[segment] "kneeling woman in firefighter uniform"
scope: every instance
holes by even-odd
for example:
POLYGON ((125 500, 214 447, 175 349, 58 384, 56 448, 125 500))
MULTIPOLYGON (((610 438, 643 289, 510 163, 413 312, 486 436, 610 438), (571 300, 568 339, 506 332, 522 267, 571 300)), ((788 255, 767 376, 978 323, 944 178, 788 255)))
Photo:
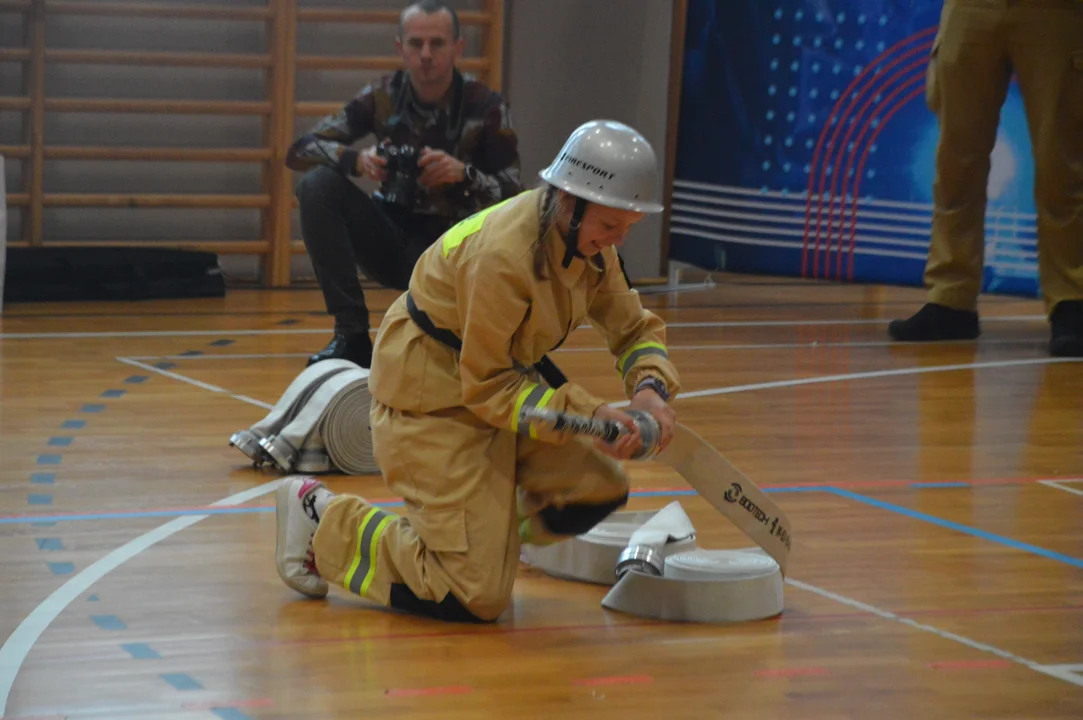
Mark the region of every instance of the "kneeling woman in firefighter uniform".
POLYGON ((509 606, 522 543, 545 544, 585 532, 626 503, 630 484, 619 463, 640 449, 641 439, 630 417, 564 377, 545 357, 585 320, 604 337, 632 408, 651 413, 661 426, 661 449, 672 437, 676 417, 666 402, 677 392, 680 378, 666 355, 664 322, 645 308, 628 284, 616 251, 630 228, 647 214, 660 212, 657 158, 649 143, 633 128, 611 121, 594 121, 577 128, 542 176, 542 185, 472 216, 451 229, 422 256, 414 270, 409 288, 388 310, 377 336, 370 379, 372 435, 376 458, 389 490, 405 499, 404 515, 377 508, 359 496, 333 494, 314 478, 285 477, 277 493, 278 531, 276 559, 280 576, 292 588, 310 597, 325 597, 330 582, 382 605, 448 620, 493 621, 509 606), (617 420, 630 429, 613 444, 558 433, 518 419, 524 406, 617 420))

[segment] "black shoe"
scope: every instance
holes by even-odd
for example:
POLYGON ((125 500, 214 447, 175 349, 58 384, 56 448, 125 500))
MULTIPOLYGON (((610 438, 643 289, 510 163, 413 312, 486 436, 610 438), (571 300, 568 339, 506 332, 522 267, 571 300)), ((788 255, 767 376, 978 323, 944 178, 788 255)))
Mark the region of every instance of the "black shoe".
POLYGON ((1054 308, 1050 318, 1052 334, 1049 347, 1050 355, 1058 357, 1083 357, 1083 300, 1060 301, 1054 308))
POLYGON ((934 303, 927 303, 916 313, 906 320, 894 320, 889 324, 888 333, 895 340, 903 342, 921 342, 975 339, 980 335, 980 326, 977 312, 958 310, 934 303))
POLYGON ((311 357, 306 365, 310 366, 320 361, 331 359, 345 359, 367 369, 371 367, 373 347, 369 334, 365 332, 346 334, 336 333, 333 338, 325 348, 311 357))

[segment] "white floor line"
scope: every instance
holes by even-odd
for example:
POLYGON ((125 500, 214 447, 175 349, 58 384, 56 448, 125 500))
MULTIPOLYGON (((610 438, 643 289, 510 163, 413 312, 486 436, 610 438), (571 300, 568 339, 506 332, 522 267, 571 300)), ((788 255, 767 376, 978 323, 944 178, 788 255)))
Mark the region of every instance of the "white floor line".
POLYGON ((273 405, 243 395, 235 394, 223 388, 196 380, 189 377, 150 365, 128 357, 115 357, 117 361, 171 378, 212 392, 219 393, 268 410, 272 409, 273 405))
POLYGON ((265 409, 269 410, 273 409, 273 405, 245 395, 237 394, 230 394, 230 397, 234 398, 246 403, 265 409))
MULTIPOLYGON (((72 720, 76 718, 94 718, 98 717, 113 718, 166 718, 193 714, 205 718, 214 717, 204 708, 214 707, 216 703, 203 701, 195 705, 196 709, 189 709, 187 704, 160 702, 149 702, 126 705, 114 705, 87 707, 52 707, 48 706, 28 708, 10 720, 72 720)), ((234 705, 226 699, 217 707, 228 708, 234 705)), ((248 718, 247 714, 228 716, 248 718)))
POLYGON ((899 369, 802 378, 792 380, 776 381, 739 386, 734 386, 681 393, 678 399, 687 399, 727 394, 745 391, 809 385, 845 381, 913 375, 961 370, 996 368, 1078 362, 1083 360, 1070 358, 1034 358, 1028 359, 984 362, 899 369))
POLYGON ((1055 670, 1078 673, 1083 673, 1083 663, 1078 663, 1074 664, 1050 665, 1043 666, 1050 670, 1055 670))
POLYGON ((1083 667, 1083 666, 1070 666, 1047 665, 1036 667, 1039 671, 1075 685, 1083 686, 1083 675, 1079 674, 1082 670, 1072 670, 1066 668, 1083 667))
POLYGON ((991 645, 984 643, 907 618, 891 612, 792 578, 786 578, 785 583, 834 601, 901 624, 969 647, 984 652, 992 654, 1030 669, 1078 686, 1083 687, 1083 678, 1067 671, 1058 670, 1058 666, 1047 666, 991 645))
MULTIPOLYGON (((667 350, 700 351, 723 350, 760 350, 783 349, 820 349, 843 348, 872 348, 898 346, 899 343, 892 341, 869 341, 835 342, 805 341, 807 342, 775 343, 674 345, 667 345, 667 350)), ((982 340, 980 346, 1007 345, 1036 345, 1040 340, 982 340)), ((599 352, 609 352, 607 347, 591 347, 587 348, 559 348, 556 353, 599 352)), ((939 346, 973 344, 973 341, 945 341, 936 344, 939 346)))
MULTIPOLYGON (((120 546, 69 579, 42 602, 22 621, 0 648, 0 709, 4 715, 8 714, 7 705, 13 683, 27 655, 44 631, 64 609, 108 573, 159 542, 208 517, 207 515, 194 515, 174 519, 120 546)), ((215 506, 232 506, 239 505, 272 492, 278 483, 278 478, 211 504, 215 506)))
MULTIPOLYGON (((300 328, 294 329, 239 330, 225 329, 178 331, 123 331, 32 333, 0 333, 0 340, 100 338, 180 337, 225 336, 257 336, 331 334, 330 328, 300 328)), ((864 318, 860 319, 790 320, 751 320, 684 322, 666 322, 668 328, 788 327, 886 325, 893 318, 873 319, 864 318)), ((982 317, 982 323, 1045 321, 1045 317, 1040 315, 1022 316, 982 317)), ((581 325, 577 330, 589 329, 589 325, 581 325)))
POLYGON ((1070 482, 1083 482, 1083 479, 1070 479, 1057 481, 1047 480, 1039 481, 1039 484, 1058 489, 1076 495, 1083 496, 1083 489, 1073 488, 1061 483, 1070 482))
POLYGON ((158 355, 136 356, 127 356, 129 360, 143 361, 158 360, 178 360, 182 361, 201 360, 245 360, 287 358, 309 358, 313 353, 279 353, 245 354, 214 353, 199 355, 158 355))
MULTIPOLYGON (((1027 359, 933 366, 853 373, 731 386, 681 393, 677 400, 760 390, 858 380, 964 370, 1050 364, 1068 362, 1083 362, 1077 359, 1052 358, 1027 359)), ((227 395, 256 406, 271 409, 272 405, 241 395, 236 395, 223 388, 205 383, 171 371, 158 368, 127 357, 116 357, 118 361, 169 377, 210 391, 227 395)), ((628 400, 611 403, 616 408, 629 406, 628 400)))
MULTIPOLYGON (((864 318, 862 319, 834 319, 791 321, 784 320, 778 321, 757 320, 739 321, 670 322, 666 322, 666 327, 673 328, 714 327, 720 328, 729 327, 786 327, 856 325, 885 325, 891 322, 894 318, 886 318, 872 319, 864 318)), ((984 317, 980 320, 984 323, 997 322, 1026 322, 1042 320, 1046 320, 1045 316, 1035 315, 1031 316, 1018 316, 984 317)))
MULTIPOLYGON (((667 345, 668 350, 694 351, 731 350, 858 348, 869 347, 885 347, 899 344, 891 341, 843 342, 812 342, 741 344, 667 345)), ((244 354, 213 353, 200 355, 167 355, 127 356, 132 360, 146 361, 157 360, 197 361, 202 360, 247 360, 289 358, 308 358, 312 353, 286 353, 244 354)), ((980 343, 985 346, 1035 345, 1039 340, 987 340, 980 343)), ((609 352, 607 347, 598 346, 594 347, 560 348, 555 353, 609 352)), ((945 341, 937 345, 961 345, 973 341, 945 341)))
MULTIPOLYGON (((11 687, 29 651, 60 612, 96 582, 127 560, 164 539, 208 517, 204 514, 177 518, 121 546, 68 580, 28 615, 0 648, 0 709, 6 713, 11 687)), ((1037 359, 939 366, 840 375, 709 389, 682 394, 686 398, 810 384, 964 369, 1044 364, 1062 361, 1057 359, 1037 359)), ((858 608, 1017 662, 1037 671, 1083 687, 1083 678, 1071 673, 1052 670, 1010 653, 896 615, 789 578, 790 584, 858 608)), ((270 409, 270 405, 191 378, 124 357, 117 357, 118 361, 251 404, 270 409)), ((216 502, 211 505, 236 505, 272 492, 276 480, 216 502)), ((626 401, 613 406, 618 407, 628 405, 626 401)))

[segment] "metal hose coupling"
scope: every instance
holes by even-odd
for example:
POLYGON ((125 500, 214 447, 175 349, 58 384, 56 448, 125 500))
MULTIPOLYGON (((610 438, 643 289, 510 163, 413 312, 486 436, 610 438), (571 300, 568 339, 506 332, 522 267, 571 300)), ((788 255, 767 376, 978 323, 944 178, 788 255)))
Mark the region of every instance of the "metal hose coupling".
POLYGON ((640 448, 632 455, 631 460, 644 460, 652 458, 657 454, 661 438, 661 427, 656 418, 648 412, 639 410, 627 409, 626 413, 631 416, 636 427, 639 432, 642 443, 640 448))
POLYGON ((635 570, 644 574, 662 577, 664 570, 664 556, 653 547, 646 545, 628 546, 620 555, 614 571, 618 580, 630 571, 635 570))
POLYGON ((289 442, 279 436, 262 438, 259 442, 259 445, 270 458, 278 468, 284 471, 289 471, 292 467, 298 452, 289 442))
POLYGON ((237 448, 252 460, 253 466, 257 468, 261 467, 270 460, 260 444, 261 437, 257 435, 249 430, 242 430, 232 434, 229 445, 237 448))

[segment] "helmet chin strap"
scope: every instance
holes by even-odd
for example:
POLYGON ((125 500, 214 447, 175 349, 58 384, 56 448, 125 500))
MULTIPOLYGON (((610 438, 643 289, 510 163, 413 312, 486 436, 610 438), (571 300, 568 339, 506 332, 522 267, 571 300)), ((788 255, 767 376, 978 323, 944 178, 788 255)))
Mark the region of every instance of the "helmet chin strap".
POLYGON ((578 236, 582 219, 588 203, 585 199, 577 197, 575 206, 569 224, 568 234, 564 239, 566 246, 566 250, 562 262, 562 267, 566 269, 569 267, 574 257, 584 257, 578 249, 578 236))

